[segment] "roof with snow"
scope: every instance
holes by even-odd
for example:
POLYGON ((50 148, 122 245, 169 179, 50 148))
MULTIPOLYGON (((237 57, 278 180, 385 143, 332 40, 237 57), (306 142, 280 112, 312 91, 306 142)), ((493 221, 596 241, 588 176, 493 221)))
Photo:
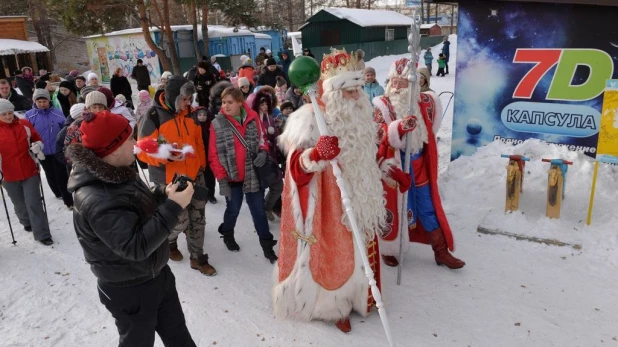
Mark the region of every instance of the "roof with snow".
POLYGON ((0 56, 7 55, 11 55, 27 53, 50 52, 48 48, 37 42, 11 39, 0 39, 0 56))
MULTIPOLYGON (((271 39, 271 36, 263 33, 255 33, 245 29, 238 29, 234 32, 235 28, 216 25, 208 25, 208 34, 209 38, 214 38, 236 36, 254 36, 257 38, 271 39)), ((84 38, 91 38, 117 36, 135 34, 140 34, 143 32, 141 26, 140 28, 136 28, 121 30, 103 34, 88 36, 84 38)), ((176 25, 170 27, 172 31, 191 31, 194 27, 191 25, 176 25)), ((198 40, 203 38, 200 24, 197 26, 198 40)), ((150 32, 158 32, 161 30, 157 27, 150 27, 150 32)))
POLYGON ((420 29, 430 29, 434 27, 435 26, 439 26, 438 24, 434 23, 431 23, 427 24, 422 24, 420 27, 420 29))
MULTIPOLYGON (((406 16, 397 12, 385 10, 349 9, 351 8, 325 8, 319 12, 324 11, 330 14, 341 19, 347 20, 359 26, 364 27, 389 26, 407 26, 412 24, 412 18, 406 16)), ((299 28, 300 30, 309 23, 309 21, 299 28)))

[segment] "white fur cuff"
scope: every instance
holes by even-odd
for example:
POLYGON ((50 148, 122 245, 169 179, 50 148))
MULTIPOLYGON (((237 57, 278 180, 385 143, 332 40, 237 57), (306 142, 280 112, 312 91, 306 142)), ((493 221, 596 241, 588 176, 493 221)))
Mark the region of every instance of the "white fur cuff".
POLYGON ((401 138, 399 134, 398 127, 398 125, 403 121, 401 120, 395 120, 388 125, 388 140, 390 145, 394 148, 399 149, 403 149, 405 145, 401 138))
POLYGON ((308 149, 304 150, 301 156, 300 160, 301 166, 304 171, 308 173, 319 172, 324 170, 328 164, 328 162, 323 160, 319 161, 313 161, 309 158, 311 151, 312 153, 313 147, 308 149))

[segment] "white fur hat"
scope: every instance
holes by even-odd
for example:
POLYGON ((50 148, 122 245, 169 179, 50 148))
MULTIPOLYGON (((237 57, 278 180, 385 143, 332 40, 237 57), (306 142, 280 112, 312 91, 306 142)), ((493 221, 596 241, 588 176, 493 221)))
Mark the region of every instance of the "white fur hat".
POLYGON ((85 108, 85 104, 83 103, 78 103, 71 106, 70 111, 70 115, 72 119, 77 119, 83 112, 85 108))

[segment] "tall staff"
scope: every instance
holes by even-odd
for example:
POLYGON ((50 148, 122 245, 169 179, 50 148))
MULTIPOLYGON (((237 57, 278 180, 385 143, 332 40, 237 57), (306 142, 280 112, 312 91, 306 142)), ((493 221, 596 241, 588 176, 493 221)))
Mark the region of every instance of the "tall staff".
MULTIPOLYGON (((408 92, 409 90, 409 100, 408 115, 420 115, 420 111, 418 105, 420 94, 420 87, 417 74, 417 65, 420 54, 420 30, 421 22, 417 8, 412 17, 413 21, 408 39, 409 44, 408 51, 412 56, 408 64, 408 74, 407 78, 409 83, 408 92)), ((400 241, 399 246, 400 248, 397 278, 397 284, 400 285, 401 283, 403 256, 403 245, 404 239, 409 233, 409 222, 407 217, 408 195, 408 191, 403 193, 403 199, 399 216, 399 231, 400 241)), ((409 175, 410 173, 410 155, 412 142, 411 139, 411 133, 407 133, 405 136, 406 147, 404 165, 404 172, 409 175)))

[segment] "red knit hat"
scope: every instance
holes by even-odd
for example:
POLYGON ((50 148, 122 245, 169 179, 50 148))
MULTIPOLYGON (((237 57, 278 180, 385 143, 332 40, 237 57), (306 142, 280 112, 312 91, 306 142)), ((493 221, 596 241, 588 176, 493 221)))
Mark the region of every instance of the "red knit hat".
POLYGON ((106 110, 94 114, 89 112, 83 113, 83 121, 81 124, 80 129, 83 146, 94 152, 97 157, 102 158, 112 153, 122 145, 132 134, 132 129, 127 119, 120 115, 114 114, 106 110))

